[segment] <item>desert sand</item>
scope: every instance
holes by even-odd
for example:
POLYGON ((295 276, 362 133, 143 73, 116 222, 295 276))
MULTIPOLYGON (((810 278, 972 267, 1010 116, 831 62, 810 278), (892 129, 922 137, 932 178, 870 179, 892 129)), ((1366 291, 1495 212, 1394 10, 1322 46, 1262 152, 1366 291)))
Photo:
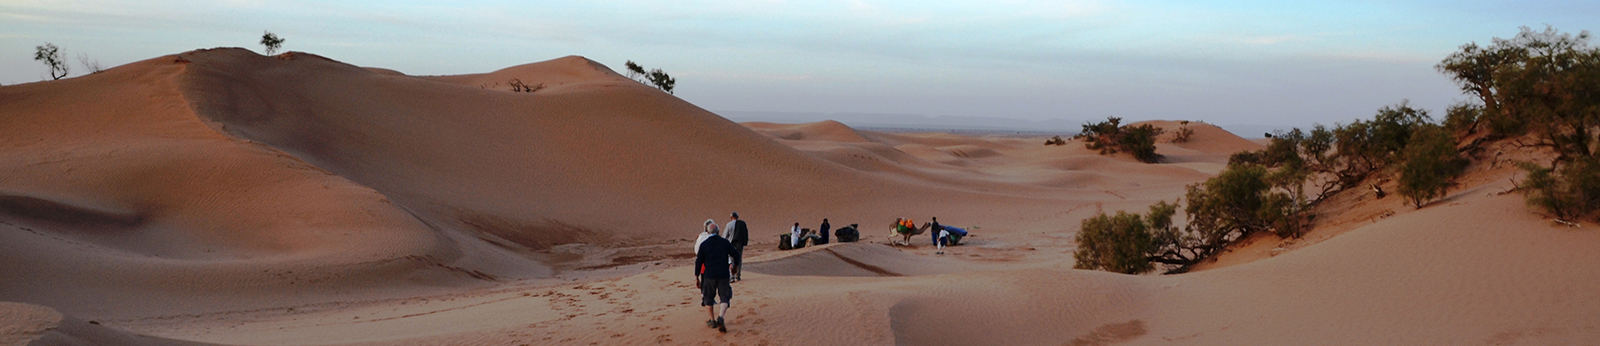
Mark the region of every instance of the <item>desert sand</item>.
MULTIPOLYGON (((1191 141, 1159 144, 1160 164, 1141 164, 1128 155, 1101 155, 1073 141, 1064 146, 1042 146, 1044 138, 866 131, 830 121, 805 124, 735 123, 576 55, 474 75, 410 76, 394 70, 358 67, 300 51, 265 57, 243 49, 208 49, 154 58, 75 78, 0 87, 0 345, 675 345, 891 345, 1585 344, 1600 340, 1600 231, 1556 225, 1524 207, 1521 195, 1506 192, 1520 174, 1509 162, 1540 157, 1511 154, 1477 161, 1446 198, 1418 210, 1396 198, 1353 193, 1328 201, 1330 212, 1301 240, 1258 236, 1193 272, 1175 275, 1130 275, 1071 269, 1079 221, 1098 212, 1143 211, 1151 202, 1178 200, 1188 186, 1222 172, 1229 154, 1264 146, 1205 123, 1190 123, 1191 141), (744 281, 737 282, 726 335, 706 328, 691 274, 691 244, 705 218, 724 223, 733 211, 750 223, 752 238, 744 281), (923 235, 907 246, 889 246, 887 226, 898 216, 924 222, 932 217, 975 234, 939 256, 923 235), (825 217, 836 227, 860 224, 863 241, 777 251, 777 235, 796 222, 813 229, 825 217), (511 80, 544 87, 531 93, 511 91, 511 80)), ((1173 131, 1180 123, 1154 120, 1153 124, 1173 131)))

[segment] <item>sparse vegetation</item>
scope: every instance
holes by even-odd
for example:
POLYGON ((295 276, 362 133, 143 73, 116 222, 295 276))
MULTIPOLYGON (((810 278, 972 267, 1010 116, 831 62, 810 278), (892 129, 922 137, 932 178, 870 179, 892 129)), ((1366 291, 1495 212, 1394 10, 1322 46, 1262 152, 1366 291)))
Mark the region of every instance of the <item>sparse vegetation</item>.
MULTIPOLYGON (((1398 193, 1417 209, 1442 196, 1469 162, 1461 152, 1475 150, 1483 142, 1504 139, 1533 138, 1538 142, 1523 146, 1549 149, 1556 157, 1549 166, 1526 162, 1518 164, 1527 174, 1518 189, 1525 193, 1529 204, 1549 212, 1562 221, 1594 216, 1600 209, 1600 93, 1600 48, 1588 47, 1589 33, 1565 34, 1548 27, 1539 32, 1523 27, 1515 39, 1495 39, 1489 47, 1468 44, 1436 66, 1478 100, 1451 105, 1443 121, 1435 123, 1425 110, 1413 108, 1406 102, 1381 108, 1371 120, 1360 120, 1330 129, 1318 125, 1308 132, 1297 130, 1267 134, 1273 141, 1263 150, 1233 154, 1226 171, 1202 184, 1191 185, 1186 195, 1188 223, 1181 231, 1156 211, 1173 209, 1165 201, 1152 206, 1148 217, 1120 212, 1114 216, 1098 215, 1085 221, 1079 238, 1078 267, 1129 273, 1148 272, 1150 263, 1168 264, 1171 272, 1181 272, 1226 248, 1231 242, 1257 232, 1270 231, 1283 238, 1298 237, 1314 215, 1310 210, 1325 198, 1356 187, 1368 187, 1378 199, 1385 194, 1376 179, 1397 174, 1398 193), (1308 184, 1318 190, 1314 199, 1305 197, 1308 184), (1147 265, 1130 262, 1142 253, 1147 265)), ((1122 130, 1116 117, 1107 122, 1085 125, 1085 139, 1105 153, 1122 130)))
POLYGON ((1151 163, 1157 163, 1161 156, 1155 153, 1155 138, 1165 131, 1149 124, 1134 126, 1124 126, 1120 125, 1121 118, 1109 117, 1106 122, 1084 124, 1082 132, 1073 139, 1084 139, 1086 148, 1098 150, 1102 154, 1113 154, 1119 152, 1129 152, 1140 162, 1151 163))
POLYGON ((1180 121, 1180 127, 1175 132, 1171 142, 1174 143, 1185 143, 1189 141, 1194 134, 1194 130, 1188 126, 1190 122, 1188 121, 1180 121))
POLYGON ((88 70, 92 73, 99 73, 105 70, 104 68, 98 60, 91 59, 87 54, 78 54, 78 60, 83 67, 88 70))
POLYGON ((1047 146, 1063 146, 1066 144, 1066 140, 1063 139, 1058 135, 1046 140, 1044 144, 1047 146))
POLYGON ((67 65, 59 48, 53 44, 49 43, 43 45, 37 46, 34 60, 43 62, 49 69, 50 77, 54 80, 58 80, 68 75, 71 67, 67 65))
MULTIPOLYGON (((1154 268, 1148 257, 1156 251, 1149 220, 1156 219, 1162 216, 1156 214, 1156 206, 1152 206, 1151 216, 1146 217, 1121 211, 1113 216, 1102 214, 1083 220, 1081 229, 1076 238, 1079 248, 1073 253, 1076 260, 1075 269, 1095 269, 1130 274, 1138 274, 1148 272, 1154 268)), ((1170 213, 1166 218, 1170 220, 1170 213)))
POLYGON ((676 80, 662 70, 658 68, 647 71, 640 65, 630 60, 625 63, 627 71, 626 76, 643 84, 654 86, 661 90, 672 94, 676 80))
POLYGON ((1563 219, 1591 218, 1600 208, 1600 140, 1595 130, 1600 127, 1600 48, 1589 47, 1590 34, 1586 31, 1573 35, 1548 27, 1538 31, 1525 27, 1512 39, 1494 38, 1489 46, 1467 44, 1435 67, 1452 77, 1465 93, 1476 97, 1477 102, 1460 104, 1451 108, 1446 125, 1464 136, 1474 136, 1482 127, 1488 130, 1470 142, 1467 149, 1487 140, 1528 136, 1537 140, 1529 146, 1550 149, 1556 156, 1549 166, 1522 164, 1528 175, 1522 187, 1530 204, 1563 219))
POLYGON ((266 55, 271 55, 276 53, 281 47, 281 46, 286 40, 273 33, 265 31, 259 43, 263 45, 265 48, 266 55))
POLYGON ((541 83, 534 85, 530 85, 526 84, 519 79, 513 79, 507 83, 512 87, 512 92, 523 92, 532 93, 545 88, 545 84, 541 83))
POLYGON ((1445 190, 1450 186, 1452 180, 1461 173, 1469 162, 1456 151, 1455 138, 1441 125, 1425 124, 1412 134, 1401 156, 1403 160, 1399 167, 1399 175, 1397 192, 1419 209, 1426 203, 1444 195, 1445 190))

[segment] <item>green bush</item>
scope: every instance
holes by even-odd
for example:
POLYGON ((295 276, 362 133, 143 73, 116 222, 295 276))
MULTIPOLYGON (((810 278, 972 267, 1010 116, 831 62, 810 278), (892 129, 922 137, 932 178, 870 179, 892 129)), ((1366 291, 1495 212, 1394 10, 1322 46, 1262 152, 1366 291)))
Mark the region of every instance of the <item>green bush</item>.
POLYGON ((1298 201, 1287 193, 1273 191, 1267 180, 1268 170, 1260 165, 1233 165, 1219 176, 1189 187, 1186 197, 1188 204, 1184 210, 1190 220, 1181 230, 1171 222, 1178 205, 1161 202, 1150 206, 1150 212, 1144 216, 1120 212, 1112 216, 1101 214, 1083 221, 1074 255, 1078 262, 1075 267, 1082 269, 1096 269, 1133 274, 1151 271, 1157 262, 1168 266, 1168 273, 1182 272, 1224 250, 1232 242, 1256 232, 1269 231, 1284 237, 1299 236, 1304 218, 1298 201))
POLYGON ((287 41, 271 32, 264 32, 264 33, 259 43, 265 47, 265 51, 267 55, 271 55, 281 48, 282 44, 287 41))
POLYGON ((1134 126, 1124 126, 1120 125, 1121 118, 1109 117, 1106 122, 1083 124, 1081 133, 1073 138, 1080 138, 1084 140, 1086 148, 1097 150, 1102 154, 1113 154, 1119 152, 1128 152, 1141 162, 1148 163, 1157 163, 1161 156, 1155 153, 1156 137, 1162 134, 1164 130, 1149 124, 1134 126))
POLYGON ((1081 230, 1077 236, 1078 249, 1073 253, 1076 260, 1075 268, 1081 269, 1102 270, 1130 274, 1138 274, 1152 271, 1154 267, 1147 257, 1154 251, 1152 237, 1148 225, 1140 215, 1119 211, 1115 216, 1109 216, 1103 213, 1082 221, 1081 230))
POLYGON ((1549 168, 1530 163, 1519 164, 1528 174, 1520 187, 1525 191, 1528 204, 1546 210, 1559 219, 1574 220, 1590 216, 1600 209, 1600 158, 1591 157, 1574 161, 1559 168, 1549 168))
POLYGON ((1412 135, 1401 156, 1405 159, 1399 166, 1398 193, 1409 201, 1417 208, 1434 199, 1443 196, 1451 181, 1462 172, 1468 162, 1457 151, 1455 138, 1443 127, 1431 124, 1421 127, 1412 135))
POLYGON ((1541 208, 1561 218, 1578 218, 1591 215, 1600 210, 1598 181, 1600 137, 1596 131, 1600 126, 1600 48, 1589 46, 1590 35, 1587 31, 1572 35, 1547 26, 1539 32, 1523 26, 1515 37, 1508 39, 1494 38, 1491 45, 1466 44, 1435 67, 1452 77, 1466 94, 1476 96, 1478 104, 1463 104, 1452 108, 1447 123, 1470 134, 1487 122, 1488 138, 1502 138, 1528 135, 1538 140, 1530 145, 1551 149, 1557 155, 1550 167, 1523 164, 1529 174, 1522 185, 1530 205, 1541 208))
POLYGON ((1188 230, 1195 233, 1207 246, 1224 246, 1233 240, 1259 231, 1270 231, 1285 237, 1298 236, 1300 212, 1294 197, 1286 193, 1272 190, 1272 184, 1268 181, 1269 172, 1265 167, 1256 165, 1233 165, 1219 175, 1201 184, 1190 186, 1186 196, 1188 203, 1185 211, 1189 218, 1188 230))

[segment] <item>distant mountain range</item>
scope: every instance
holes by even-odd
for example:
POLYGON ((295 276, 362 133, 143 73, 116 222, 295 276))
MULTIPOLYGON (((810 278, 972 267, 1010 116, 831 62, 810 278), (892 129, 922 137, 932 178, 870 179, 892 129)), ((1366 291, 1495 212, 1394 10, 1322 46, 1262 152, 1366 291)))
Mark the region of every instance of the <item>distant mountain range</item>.
MULTIPOLYGON (((983 131, 1051 134, 1077 134, 1086 120, 1060 119, 1033 120, 997 117, 957 116, 933 116, 913 114, 841 113, 740 111, 716 111, 715 113, 736 122, 808 123, 829 120, 834 120, 855 128, 864 128, 949 131, 983 131)), ((1256 125, 1235 125, 1217 125, 1243 138, 1262 138, 1267 133, 1288 129, 1292 126, 1256 125)))

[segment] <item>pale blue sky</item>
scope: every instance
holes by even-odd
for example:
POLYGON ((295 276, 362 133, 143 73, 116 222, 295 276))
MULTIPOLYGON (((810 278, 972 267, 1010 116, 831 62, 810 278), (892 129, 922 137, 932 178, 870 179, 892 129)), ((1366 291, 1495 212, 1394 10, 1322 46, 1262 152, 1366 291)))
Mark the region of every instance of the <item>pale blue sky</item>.
POLYGON ((476 73, 569 55, 582 55, 614 67, 629 59, 666 70, 679 80, 677 96, 714 111, 825 112, 983 116, 1028 119, 1098 119, 1110 115, 1133 119, 1190 119, 1222 124, 1302 125, 1350 121, 1403 99, 1436 112, 1464 96, 1432 66, 1463 43, 1515 35, 1518 26, 1551 26, 1574 33, 1600 23, 1600 1, 1351 1, 1299 2, 1195 1, 572 1, 223 1, 0 0, 0 84, 40 81, 45 67, 31 59, 34 46, 51 41, 72 57, 84 53, 110 66, 200 48, 235 46, 261 50, 257 42, 264 29, 286 38, 284 49, 311 52, 356 65, 392 68, 410 74, 476 73))

